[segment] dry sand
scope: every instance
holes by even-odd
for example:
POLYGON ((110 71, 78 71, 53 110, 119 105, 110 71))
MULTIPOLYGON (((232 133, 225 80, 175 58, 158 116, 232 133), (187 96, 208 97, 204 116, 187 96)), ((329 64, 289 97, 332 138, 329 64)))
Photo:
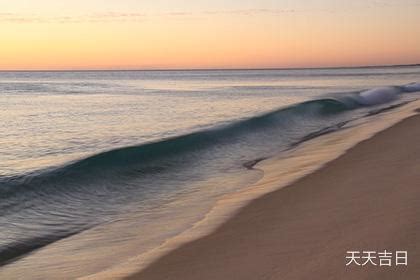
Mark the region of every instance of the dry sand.
POLYGON ((420 116, 414 116, 407 119, 350 149, 347 153, 315 172, 286 187, 263 196, 253 201, 211 234, 186 244, 162 257, 140 272, 129 277, 129 279, 183 279, 215 280, 224 279, 382 279, 420 279, 420 116), (408 266, 346 266, 346 252, 351 250, 366 251, 385 251, 408 250, 408 266))

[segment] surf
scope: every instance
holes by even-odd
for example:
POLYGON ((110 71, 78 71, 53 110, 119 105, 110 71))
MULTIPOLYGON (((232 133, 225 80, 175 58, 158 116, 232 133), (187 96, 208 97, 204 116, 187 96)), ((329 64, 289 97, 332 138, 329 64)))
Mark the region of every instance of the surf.
POLYGON ((420 84, 414 83, 408 85, 376 88, 357 92, 333 94, 317 99, 307 101, 241 120, 178 136, 102 152, 59 166, 18 175, 0 177, 0 217, 13 237, 0 243, 0 264, 5 264, 27 253, 111 219, 119 213, 119 208, 132 203, 141 204, 172 192, 177 192, 179 188, 193 180, 200 181, 230 168, 251 168, 256 158, 266 158, 272 150, 282 151, 324 134, 339 130, 349 120, 359 115, 352 114, 360 109, 377 110, 379 106, 397 101, 403 94, 419 91, 420 84), (40 217, 47 222, 30 231, 20 234, 25 228, 19 225, 36 224, 40 217), (18 223, 7 226, 11 220, 18 223))

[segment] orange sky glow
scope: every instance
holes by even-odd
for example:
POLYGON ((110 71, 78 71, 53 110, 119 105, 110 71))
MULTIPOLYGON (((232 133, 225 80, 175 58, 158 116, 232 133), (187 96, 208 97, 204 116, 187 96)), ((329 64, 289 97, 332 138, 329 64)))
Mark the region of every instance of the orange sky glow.
POLYGON ((161 0, 151 1, 102 1, 92 0, 89 5, 84 5, 85 1, 64 1, 68 4, 58 4, 54 1, 0 1, 0 32, 1 36, 0 53, 0 70, 110 69, 213 68, 270 68, 375 65, 420 63, 420 4, 410 0, 394 1, 336 1, 324 0, 292 1, 231 1, 227 6, 226 1, 182 1, 174 0, 170 2, 161 0))

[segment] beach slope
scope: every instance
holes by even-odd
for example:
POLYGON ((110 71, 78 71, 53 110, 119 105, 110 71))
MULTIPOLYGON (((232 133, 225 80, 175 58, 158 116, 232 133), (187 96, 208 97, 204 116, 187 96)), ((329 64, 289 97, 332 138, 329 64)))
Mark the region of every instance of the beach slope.
POLYGON ((162 257, 140 272, 129 277, 129 279, 201 279, 253 279, 418 279, 420 271, 420 117, 416 115, 406 119, 394 126, 379 133, 372 138, 358 144, 336 160, 329 162, 326 166, 286 187, 263 196, 251 202, 211 234, 186 244, 162 257), (347 251, 390 251, 408 251, 408 266, 376 266, 372 265, 358 266, 352 265, 346 266, 347 251))

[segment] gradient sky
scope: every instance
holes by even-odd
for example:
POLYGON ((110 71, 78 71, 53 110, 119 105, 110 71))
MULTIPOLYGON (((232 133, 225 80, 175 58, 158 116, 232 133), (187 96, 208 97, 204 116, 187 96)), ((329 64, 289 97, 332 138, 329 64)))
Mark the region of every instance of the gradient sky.
POLYGON ((8 70, 31 69, 88 69, 229 68, 300 67, 374 65, 420 63, 420 0, 213 0, 77 0, 67 1, 45 0, 0 0, 0 69, 8 70))

